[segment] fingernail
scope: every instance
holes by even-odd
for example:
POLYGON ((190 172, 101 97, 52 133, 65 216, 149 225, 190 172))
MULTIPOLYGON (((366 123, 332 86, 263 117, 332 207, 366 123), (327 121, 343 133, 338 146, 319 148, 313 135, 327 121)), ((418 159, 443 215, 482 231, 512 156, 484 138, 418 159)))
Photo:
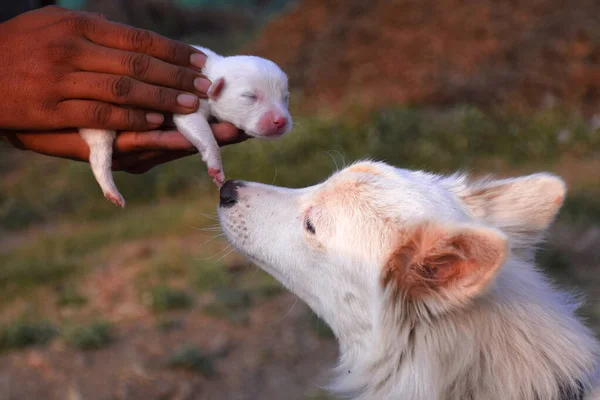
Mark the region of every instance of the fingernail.
POLYGON ((192 108, 197 105, 198 99, 198 97, 194 95, 190 94, 179 94, 177 97, 177 102, 182 106, 188 108, 192 108))
POLYGON ((204 54, 200 53, 193 53, 190 57, 190 63, 194 66, 198 68, 203 68, 205 65, 207 57, 204 54))
POLYGON ((199 77, 194 80, 194 86, 199 92, 203 93, 207 93, 211 85, 211 83, 208 79, 199 77))
POLYGON ((146 116, 146 121, 151 124, 162 124, 163 120, 164 122, 164 117, 162 114, 156 113, 147 113, 146 116))

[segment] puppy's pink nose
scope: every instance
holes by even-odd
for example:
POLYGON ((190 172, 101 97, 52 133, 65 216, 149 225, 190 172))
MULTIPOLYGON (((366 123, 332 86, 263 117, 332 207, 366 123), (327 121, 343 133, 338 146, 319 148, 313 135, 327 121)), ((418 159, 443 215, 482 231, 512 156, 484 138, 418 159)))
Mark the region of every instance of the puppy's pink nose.
POLYGON ((273 124, 279 129, 280 129, 286 126, 288 121, 287 122, 287 118, 282 116, 275 116, 273 120, 273 124))

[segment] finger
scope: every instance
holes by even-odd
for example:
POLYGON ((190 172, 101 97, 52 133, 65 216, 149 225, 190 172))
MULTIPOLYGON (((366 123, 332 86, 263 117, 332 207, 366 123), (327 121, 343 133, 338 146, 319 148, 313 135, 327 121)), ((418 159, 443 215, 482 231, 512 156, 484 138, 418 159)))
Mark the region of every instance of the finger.
MULTIPOLYGON (((157 128, 161 125, 164 120, 164 115, 153 112, 147 112, 137 109, 121 107, 114 105, 97 101, 85 100, 64 100, 58 104, 56 115, 57 120, 63 120, 67 119, 71 122, 69 127, 76 127, 98 129, 139 131, 145 131, 157 128)), ((56 126, 57 130, 65 126, 56 126)))
POLYGON ((222 122, 224 123, 217 123, 211 124, 211 128, 216 139, 219 145, 222 146, 243 142, 249 138, 246 134, 239 130, 233 125, 230 123, 222 122))
POLYGON ((117 75, 126 75, 143 82, 193 93, 203 98, 207 98, 207 92, 211 83, 205 76, 191 69, 170 64, 161 60, 145 54, 113 49, 97 45, 90 44, 81 52, 75 61, 75 66, 83 71, 98 72, 117 75))
POLYGON ((73 160, 87 162, 89 158, 89 147, 79 135, 71 131, 51 133, 18 133, 7 135, 10 142, 16 147, 20 149, 33 151, 37 153, 55 157, 66 158, 73 160))
POLYGON ((28 150, 26 146, 24 144, 20 139, 17 134, 11 133, 3 133, 0 137, 3 141, 5 141, 9 143, 14 147, 20 150, 28 150))
POLYGON ((130 155, 123 157, 121 157, 113 162, 113 169, 116 167, 126 172, 134 174, 141 174, 146 172, 158 165, 159 165, 195 154, 195 153, 188 151, 170 151, 168 152, 150 152, 142 153, 142 156, 135 157, 134 155, 130 155))
MULTIPOLYGON (((124 132, 119 134, 114 144, 113 159, 114 157, 113 167, 117 170, 123 170, 131 168, 138 168, 141 164, 141 169, 149 170, 149 165, 154 163, 155 165, 197 153, 196 149, 188 143, 179 132, 168 131, 161 135, 155 135, 159 132, 152 131, 138 134, 138 132, 124 132), (138 135, 148 144, 144 151, 136 145, 131 145, 132 137, 138 135), (153 135, 156 139, 154 144, 152 139, 153 135)), ((84 162, 89 162, 89 148, 87 144, 74 128, 55 132, 34 133, 30 132, 8 133, 3 135, 13 146, 22 150, 29 150, 41 154, 84 162)))
POLYGON ((72 99, 87 99, 160 111, 184 114, 195 112, 199 105, 199 100, 196 95, 160 86, 156 86, 141 82, 130 77, 100 73, 84 72, 73 72, 64 79, 64 88, 65 96, 72 99))
POLYGON ((154 130, 156 131, 138 132, 123 132, 118 134, 115 143, 115 153, 124 153, 144 151, 155 150, 161 150, 195 152, 195 148, 182 134, 176 131, 166 131, 154 130))
POLYGON ((191 46, 165 37, 150 31, 129 26, 109 21, 101 21, 97 20, 92 23, 85 24, 84 33, 87 38, 92 41, 103 46, 118 49, 146 54, 172 64, 183 66, 192 66, 198 68, 203 68, 207 57, 200 51, 191 46))
POLYGON ((77 11, 80 13, 88 16, 92 18, 98 18, 102 20, 108 20, 108 18, 103 13, 90 11, 77 11))
POLYGON ((42 7, 42 9, 41 10, 48 13, 59 13, 72 12, 72 10, 56 5, 47 5, 49 6, 42 7))

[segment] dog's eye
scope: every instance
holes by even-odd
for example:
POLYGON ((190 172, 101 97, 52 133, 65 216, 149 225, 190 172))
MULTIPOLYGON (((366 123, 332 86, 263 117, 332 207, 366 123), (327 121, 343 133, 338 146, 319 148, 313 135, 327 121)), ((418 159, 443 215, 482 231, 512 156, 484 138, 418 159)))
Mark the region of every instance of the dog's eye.
POLYGON ((257 96, 253 93, 247 92, 245 93, 243 93, 242 96, 243 97, 250 100, 255 101, 257 100, 257 96))
POLYGON ((285 103, 288 103, 289 101, 289 93, 287 93, 285 94, 283 99, 285 103))
POLYGON ((308 217, 306 217, 305 222, 305 228, 309 233, 313 234, 317 233, 316 232, 315 228, 311 221, 308 217))

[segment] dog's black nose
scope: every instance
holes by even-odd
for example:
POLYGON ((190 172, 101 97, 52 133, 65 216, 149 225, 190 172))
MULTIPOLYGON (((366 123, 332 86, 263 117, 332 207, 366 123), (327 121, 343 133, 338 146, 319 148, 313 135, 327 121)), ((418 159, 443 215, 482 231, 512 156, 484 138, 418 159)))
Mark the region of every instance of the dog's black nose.
POLYGON ((233 180, 227 180, 223 185, 220 190, 220 207, 226 208, 231 207, 237 203, 238 197, 237 188, 243 185, 241 182, 233 180))

